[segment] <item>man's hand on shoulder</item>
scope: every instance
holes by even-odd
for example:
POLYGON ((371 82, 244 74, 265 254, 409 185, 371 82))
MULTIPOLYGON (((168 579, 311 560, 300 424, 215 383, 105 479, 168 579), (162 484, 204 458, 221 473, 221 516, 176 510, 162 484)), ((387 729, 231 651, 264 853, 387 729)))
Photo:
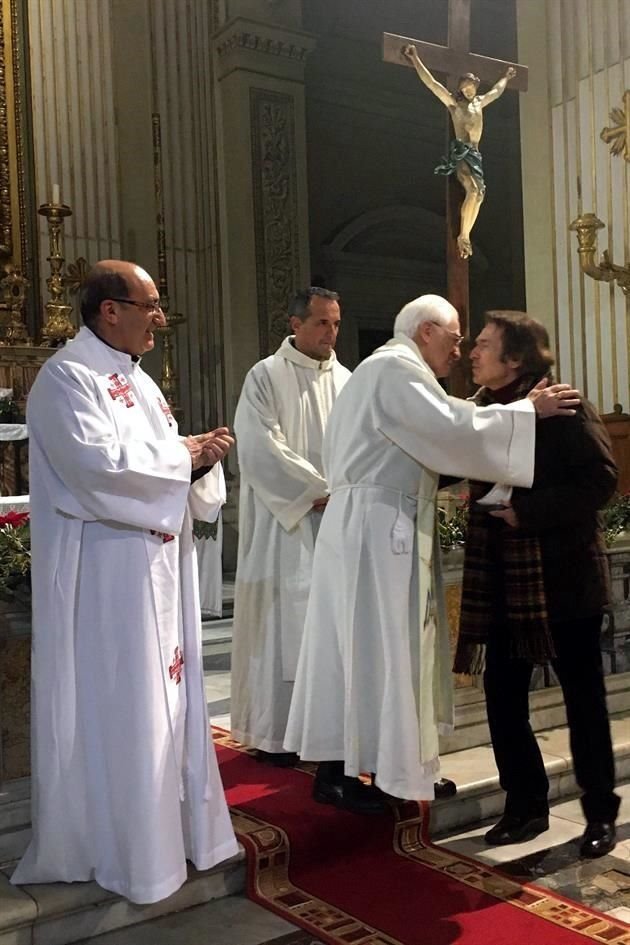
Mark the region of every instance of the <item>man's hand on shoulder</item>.
POLYGON ((533 403, 538 417, 542 419, 557 416, 573 416, 576 412, 575 408, 579 406, 581 401, 579 391, 573 388, 568 384, 558 384, 548 385, 548 380, 543 380, 530 391, 528 397, 533 403))

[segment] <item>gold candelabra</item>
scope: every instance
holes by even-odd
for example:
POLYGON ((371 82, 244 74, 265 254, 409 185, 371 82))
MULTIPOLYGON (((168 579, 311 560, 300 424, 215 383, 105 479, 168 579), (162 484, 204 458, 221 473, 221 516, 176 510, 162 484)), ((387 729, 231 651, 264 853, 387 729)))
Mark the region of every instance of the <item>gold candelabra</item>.
POLYGON ((0 342, 1 346, 29 346, 33 344, 32 339, 29 337, 23 314, 26 291, 29 285, 27 279, 10 264, 5 269, 5 274, 0 283, 0 293, 2 297, 0 308, 9 313, 9 319, 4 332, 4 336, 0 342))
POLYGON ((67 303, 65 282, 62 272, 64 260, 63 249, 63 219, 71 215, 72 211, 67 205, 55 203, 46 203, 39 207, 38 212, 48 220, 50 254, 47 258, 51 272, 46 282, 51 298, 46 304, 46 320, 42 330, 42 345, 52 347, 57 347, 76 334, 76 329, 71 320, 72 306, 67 303))
POLYGON ((570 224, 569 229, 577 233, 578 243, 578 251, 581 269, 585 274, 598 281, 610 282, 615 281, 626 295, 630 295, 630 266, 619 266, 612 262, 608 250, 604 250, 598 263, 597 252, 598 231, 606 226, 594 213, 588 212, 580 215, 570 224))
POLYGON ((162 181, 161 138, 160 114, 153 114, 152 119, 153 137, 154 183, 156 204, 158 264, 158 287, 161 305, 166 321, 166 325, 155 329, 156 333, 162 336, 162 361, 160 382, 162 390, 174 416, 179 420, 182 412, 177 403, 178 379, 175 364, 175 344, 176 328, 185 321, 185 315, 178 313, 169 313, 169 304, 163 194, 162 181))

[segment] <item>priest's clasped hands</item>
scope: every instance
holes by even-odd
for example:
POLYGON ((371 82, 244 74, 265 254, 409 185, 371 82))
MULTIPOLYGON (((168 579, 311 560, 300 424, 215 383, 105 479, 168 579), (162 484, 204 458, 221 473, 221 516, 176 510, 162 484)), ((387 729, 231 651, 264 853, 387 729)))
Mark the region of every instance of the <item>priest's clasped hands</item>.
POLYGON ((222 427, 202 434, 186 436, 182 441, 189 451, 192 461, 192 469, 196 470, 204 466, 212 466, 222 460, 234 444, 235 440, 227 427, 222 427))

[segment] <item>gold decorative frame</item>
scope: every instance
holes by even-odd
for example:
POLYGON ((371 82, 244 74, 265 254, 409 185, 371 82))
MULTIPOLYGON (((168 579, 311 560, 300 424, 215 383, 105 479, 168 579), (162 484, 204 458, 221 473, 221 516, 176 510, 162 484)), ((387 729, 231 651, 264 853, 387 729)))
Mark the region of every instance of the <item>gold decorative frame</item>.
POLYGON ((24 11, 24 0, 1 0, 0 15, 0 262, 5 265, 10 262, 16 269, 23 270, 27 257, 26 194, 25 180, 26 162, 25 156, 22 95, 24 79, 22 58, 23 54, 22 34, 24 11))

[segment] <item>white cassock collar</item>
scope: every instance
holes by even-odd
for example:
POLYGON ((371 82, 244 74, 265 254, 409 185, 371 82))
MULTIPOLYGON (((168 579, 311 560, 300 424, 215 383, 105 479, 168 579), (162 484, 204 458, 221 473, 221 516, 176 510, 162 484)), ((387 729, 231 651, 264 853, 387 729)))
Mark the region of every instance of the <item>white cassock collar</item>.
POLYGON ((436 377, 435 373, 423 357, 418 347, 414 341, 406 335, 398 333, 384 345, 375 352, 396 349, 399 355, 417 363, 433 377, 436 377))
POLYGON ((131 355, 121 351, 113 347, 85 325, 83 325, 75 338, 68 342, 68 346, 81 342, 97 346, 101 346, 123 372, 128 372, 136 365, 140 363, 140 357, 131 355))
POLYGON ((290 336, 284 339, 280 347, 274 354, 299 366, 312 369, 319 372, 332 370, 333 366, 336 362, 336 356, 334 350, 326 361, 320 361, 309 357, 298 350, 293 343, 294 336, 290 336))

